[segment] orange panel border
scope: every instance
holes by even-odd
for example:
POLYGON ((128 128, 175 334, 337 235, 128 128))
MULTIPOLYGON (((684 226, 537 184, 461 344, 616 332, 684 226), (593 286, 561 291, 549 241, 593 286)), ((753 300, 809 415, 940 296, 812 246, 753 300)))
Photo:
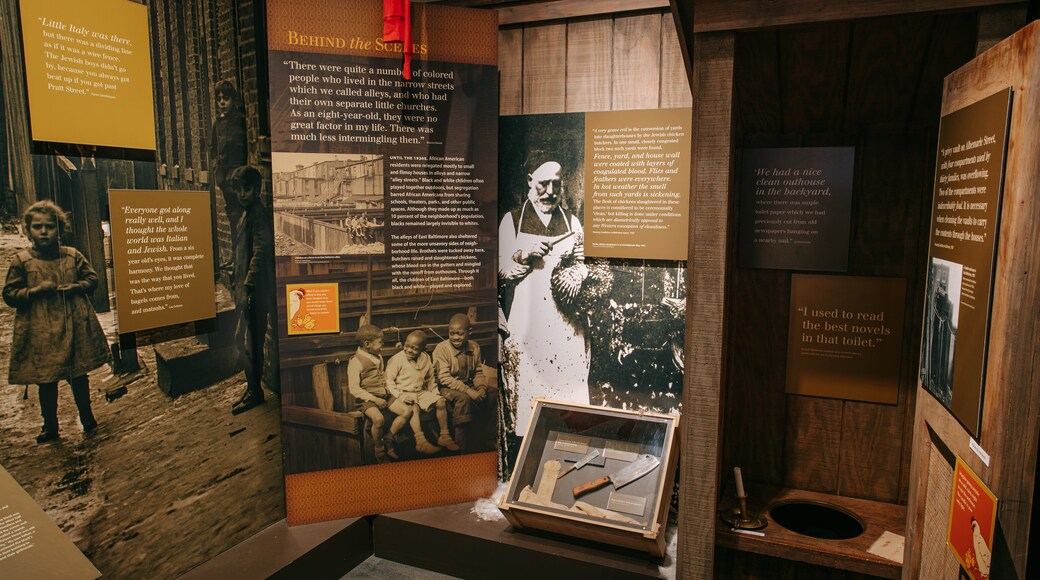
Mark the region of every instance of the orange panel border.
POLYGON ((330 520, 408 510, 471 501, 491 495, 497 486, 497 453, 490 452, 453 457, 364 466, 289 475, 285 477, 285 489, 288 525, 298 525, 330 520))

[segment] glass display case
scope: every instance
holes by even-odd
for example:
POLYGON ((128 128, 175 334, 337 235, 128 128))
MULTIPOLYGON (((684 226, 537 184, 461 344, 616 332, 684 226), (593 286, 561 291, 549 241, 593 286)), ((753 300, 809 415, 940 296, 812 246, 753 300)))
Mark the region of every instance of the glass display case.
POLYGON ((660 557, 664 550, 664 531, 676 469, 678 416, 634 412, 538 399, 507 491, 499 507, 515 528, 534 528, 644 551, 660 557))

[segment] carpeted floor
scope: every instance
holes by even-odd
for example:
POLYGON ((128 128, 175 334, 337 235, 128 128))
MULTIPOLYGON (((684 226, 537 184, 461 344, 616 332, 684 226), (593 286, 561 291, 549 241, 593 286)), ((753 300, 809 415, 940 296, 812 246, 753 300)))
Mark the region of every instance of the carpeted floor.
POLYGON ((342 579, 359 580, 371 579, 376 580, 384 580, 390 578, 397 580, 453 580, 455 577, 433 572, 372 556, 345 575, 342 579))

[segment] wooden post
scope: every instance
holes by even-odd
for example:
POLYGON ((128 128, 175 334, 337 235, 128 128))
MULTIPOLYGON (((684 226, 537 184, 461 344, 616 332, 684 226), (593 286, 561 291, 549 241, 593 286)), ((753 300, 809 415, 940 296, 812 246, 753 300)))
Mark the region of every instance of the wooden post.
POLYGON ((721 438, 720 399, 724 369, 725 301, 729 223, 729 199, 733 170, 732 115, 733 93, 734 34, 726 32, 695 35, 693 41, 694 101, 693 170, 691 192, 688 287, 683 404, 683 459, 681 463, 679 578, 712 578, 714 559, 718 477, 718 449, 721 438))

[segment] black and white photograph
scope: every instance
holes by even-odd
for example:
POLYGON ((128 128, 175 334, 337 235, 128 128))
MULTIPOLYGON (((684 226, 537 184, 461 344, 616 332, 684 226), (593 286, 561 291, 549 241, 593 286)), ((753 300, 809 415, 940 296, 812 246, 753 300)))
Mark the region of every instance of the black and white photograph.
POLYGON ((381 254, 386 253, 385 234, 385 217, 384 154, 336 154, 274 153, 272 161, 272 174, 276 254, 282 256, 381 254))
POLYGON ((502 384, 507 429, 518 436, 526 430, 532 401, 535 397, 623 409, 662 412, 678 411, 681 405, 686 262, 607 258, 585 258, 583 249, 584 199, 584 113, 503 117, 500 122, 499 240, 499 294, 502 322, 502 384))
MULTIPOLYGON (((126 151, 91 144, 36 142, 23 129, 32 103, 6 101, 1 120, 11 130, 0 144, 2 166, 28 169, 13 176, 5 170, 0 196, 0 261, 7 269, 0 315, 0 462, 106 578, 175 578, 285 517, 275 334, 270 159, 265 151, 267 90, 244 66, 265 66, 263 30, 248 24, 264 14, 251 8, 204 0, 190 13, 168 0, 147 2, 153 55, 177 53, 194 65, 157 57, 151 62, 156 95, 154 127, 144 127, 158 136, 155 151, 126 151), (216 318, 129 334, 118 331, 116 312, 130 305, 117 303, 113 262, 126 257, 112 254, 110 190, 208 193, 213 233, 212 263, 196 274, 215 281, 216 318), (231 20, 243 26, 215 25, 231 20)), ((25 90, 9 74, 0 85, 6 96, 25 90)), ((9 54, 4 62, 21 61, 19 54, 9 54)))
POLYGON ((925 313, 924 337, 921 356, 921 379, 926 389, 948 408, 952 406, 953 392, 953 372, 963 274, 964 269, 963 265, 938 258, 932 258, 929 271, 928 286, 925 313))
POLYGON ((493 275, 489 272, 477 278, 472 288, 448 292, 387 292, 391 285, 391 260, 384 257, 344 256, 334 261, 300 262, 297 258, 277 257, 279 289, 297 281, 315 283, 337 282, 339 290, 341 333, 316 336, 288 336, 283 328, 280 333, 285 472, 289 474, 494 451, 497 443, 498 397, 496 360, 497 328, 493 275))

